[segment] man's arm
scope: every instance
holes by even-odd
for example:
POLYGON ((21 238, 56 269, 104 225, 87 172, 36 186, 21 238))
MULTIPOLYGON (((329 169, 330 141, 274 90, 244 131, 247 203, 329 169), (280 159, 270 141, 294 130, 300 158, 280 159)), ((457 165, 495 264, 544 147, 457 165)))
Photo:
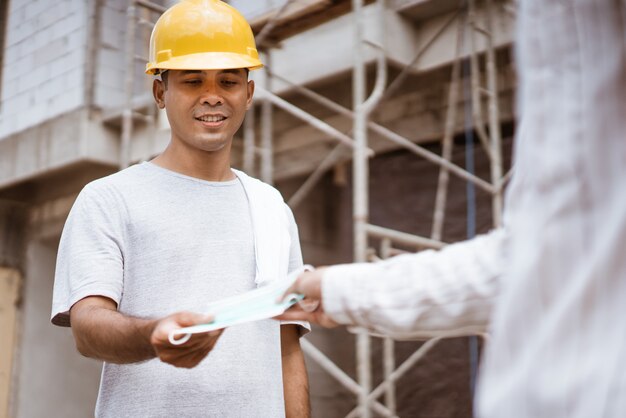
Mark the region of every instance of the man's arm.
POLYGON ((282 368, 286 418, 310 418, 310 408, 308 378, 303 354, 300 346, 298 325, 287 324, 281 326, 281 340, 282 368))
POLYGON ((194 335, 186 344, 178 346, 170 345, 168 338, 169 332, 175 329, 209 321, 206 316, 188 312, 180 312, 161 319, 143 319, 130 317, 119 313, 115 302, 109 298, 97 296, 90 296, 79 301, 71 307, 70 314, 72 329, 78 351, 84 356, 120 364, 139 362, 158 357, 163 361, 178 367, 190 368, 196 366, 213 348, 222 331, 194 335))

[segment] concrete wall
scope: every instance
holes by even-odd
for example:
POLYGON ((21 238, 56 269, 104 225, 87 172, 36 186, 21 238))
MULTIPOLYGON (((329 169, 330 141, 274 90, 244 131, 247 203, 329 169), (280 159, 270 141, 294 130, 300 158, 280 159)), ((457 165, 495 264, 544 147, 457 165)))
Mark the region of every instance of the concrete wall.
POLYGON ((86 109, 82 108, 77 110, 63 114, 0 140, 0 196, 7 186, 23 184, 29 181, 44 182, 46 177, 54 175, 56 170, 62 170, 84 161, 99 162, 114 166, 118 161, 119 133, 109 129, 97 120, 90 120, 86 109))
MULTIPOLYGON (((435 16, 424 21, 415 21, 387 8, 384 15, 384 34, 380 30, 380 14, 376 5, 372 4, 363 8, 364 41, 383 46, 389 63, 400 68, 412 64, 411 69, 413 73, 430 71, 448 64, 454 59, 457 36, 458 20, 450 25, 445 25, 455 14, 454 12, 435 16), (418 52, 425 48, 442 28, 446 28, 424 52, 417 62, 413 62, 418 52)), ((275 74, 285 77, 292 83, 306 85, 341 74, 352 69, 354 58, 354 18, 352 14, 346 14, 307 31, 289 38, 282 42, 279 48, 272 50, 272 67, 275 74)), ((493 37, 494 47, 500 47, 511 44, 513 39, 513 18, 500 7, 494 6, 493 21, 494 30, 493 37)), ((376 57, 377 52, 374 47, 364 48, 363 59, 367 62, 372 62, 376 57)), ((485 38, 481 35, 476 35, 476 51, 485 51, 485 38)), ((276 81, 273 86, 275 91, 281 93, 289 90, 284 83, 276 81)), ((483 24, 486 8, 477 8, 476 15, 477 22, 483 24)), ((462 55, 467 55, 469 51, 469 40, 462 55)))
POLYGON ((265 14, 273 10, 276 10, 286 3, 286 0, 256 0, 252 2, 248 0, 231 0, 227 2, 240 11, 246 19, 251 20, 257 17, 265 14))
POLYGON ((96 59, 94 93, 94 105, 103 108, 121 106, 124 100, 123 88, 124 84, 124 67, 125 63, 123 50, 126 42, 125 36, 127 23, 126 14, 127 1, 115 0, 107 0, 101 5, 98 12, 100 21, 99 33, 100 41, 100 46, 97 51, 96 59))
POLYGON ((0 139, 81 106, 84 102, 84 88, 88 2, 81 0, 15 0, 9 2, 8 17, 1 96, 2 104, 0 108, 0 139))
POLYGON ((58 417, 69 418, 83 418, 93 415, 99 382, 101 366, 99 362, 81 357, 76 350, 70 328, 61 329, 50 324, 50 317, 56 250, 56 241, 39 241, 30 242, 27 254, 27 268, 24 284, 23 303, 21 309, 21 335, 17 361, 17 370, 14 409, 14 418, 58 417))
MULTIPOLYGON (((93 104, 96 108, 111 109, 123 106, 125 98, 124 93, 125 73, 128 66, 126 54, 127 10, 129 2, 125 0, 100 0, 95 12, 97 24, 94 35, 96 41, 93 94, 93 104)), ((135 59, 134 64, 134 95, 145 95, 150 93, 150 87, 152 78, 144 74, 146 61, 135 59)), ((151 27, 137 24, 136 28, 135 47, 136 55, 147 58, 151 27)), ((136 12, 138 17, 154 22, 159 15, 142 8, 137 8, 136 12)), ((166 5, 166 0, 151 1, 156 4, 166 5)))

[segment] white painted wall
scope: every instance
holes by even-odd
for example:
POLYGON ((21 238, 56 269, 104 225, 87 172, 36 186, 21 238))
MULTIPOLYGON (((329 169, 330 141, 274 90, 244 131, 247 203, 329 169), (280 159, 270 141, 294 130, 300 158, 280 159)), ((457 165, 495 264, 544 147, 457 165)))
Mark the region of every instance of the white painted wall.
POLYGON ((0 140, 7 136, 79 107, 84 103, 84 77, 85 69, 87 12, 88 2, 83 0, 11 0, 9 4, 1 95, 0 118, 0 140))

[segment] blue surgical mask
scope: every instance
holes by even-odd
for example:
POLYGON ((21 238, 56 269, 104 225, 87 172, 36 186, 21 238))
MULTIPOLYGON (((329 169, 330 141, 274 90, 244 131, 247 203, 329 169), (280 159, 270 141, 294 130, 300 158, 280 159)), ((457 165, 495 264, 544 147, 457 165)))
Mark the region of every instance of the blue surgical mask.
POLYGON ((213 322, 178 329, 169 333, 169 342, 174 345, 181 345, 188 341, 193 334, 212 331, 243 323, 270 318, 281 314, 286 310, 303 299, 303 294, 290 294, 285 297, 281 298, 287 290, 304 271, 313 270, 312 266, 307 265, 289 274, 286 280, 273 280, 266 285, 248 292, 221 300, 207 306, 206 311, 214 316, 213 322))

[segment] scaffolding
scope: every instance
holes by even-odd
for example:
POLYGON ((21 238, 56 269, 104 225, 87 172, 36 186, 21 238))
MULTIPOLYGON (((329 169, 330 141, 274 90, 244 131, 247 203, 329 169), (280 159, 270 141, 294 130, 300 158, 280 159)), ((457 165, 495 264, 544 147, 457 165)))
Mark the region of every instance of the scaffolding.
MULTIPOLYGON (((362 14, 365 3, 376 3, 379 29, 378 33, 385 35, 385 0, 358 0, 325 2, 312 0, 297 5, 295 0, 288 0, 264 20, 257 34, 257 41, 266 65, 266 75, 257 86, 255 101, 260 102, 260 114, 256 114, 254 105, 249 111, 244 122, 242 160, 244 172, 259 173, 263 181, 273 184, 273 109, 278 108, 325 134, 334 147, 287 202, 293 208, 297 207, 326 173, 341 160, 350 157, 352 161, 353 195, 353 257, 355 262, 377 261, 405 252, 398 247, 409 247, 415 250, 440 249, 447 245, 442 240, 450 174, 491 195, 493 226, 498 228, 502 224, 503 190, 511 176, 511 171, 504 173, 498 94, 496 59, 493 35, 493 12, 496 4, 514 14, 514 8, 504 0, 481 0, 485 11, 480 20, 476 14, 477 0, 460 0, 458 8, 429 39, 395 78, 389 82, 384 38, 374 42, 365 40, 362 14), (290 12, 302 19, 313 16, 319 25, 321 15, 331 10, 352 12, 354 28, 353 35, 354 52, 352 75, 353 108, 349 109, 304 86, 295 83, 273 71, 272 52, 275 41, 268 40, 280 21, 290 12), (417 156, 439 167, 431 236, 420 236, 375 225, 369 222, 369 159, 376 154, 368 145, 369 133, 374 133, 417 156), (440 155, 371 120, 371 113, 397 91, 413 67, 443 33, 456 24, 456 48, 452 65, 440 155), (469 65, 470 95, 465 111, 471 119, 471 128, 476 134, 490 164, 490 181, 485 180, 453 162, 452 157, 463 64, 469 65), (275 79, 288 86, 292 91, 352 120, 351 132, 345 133, 289 102, 272 91, 275 79), (376 78, 372 91, 367 95, 365 48, 375 48, 376 78), (484 53, 486 85, 481 84, 479 57, 484 53), (477 37, 483 37, 484 51, 477 51, 477 37), (378 250, 369 247, 373 239, 380 243, 378 250), (260 141, 255 137, 257 120, 260 126, 260 141), (261 162, 258 170, 255 163, 257 159, 261 162)), ((305 339, 301 342, 304 352, 324 370, 356 397, 357 403, 346 418, 362 417, 369 418, 374 413, 386 417, 397 417, 395 383, 430 351, 443 337, 428 339, 401 364, 397 365, 394 353, 394 340, 383 337, 383 382, 373 388, 372 379, 371 339, 375 338, 363 330, 356 330, 357 380, 353 379, 315 346, 305 339)), ((132 0, 127 12, 125 96, 121 134, 120 169, 131 163, 131 141, 134 123, 139 119, 153 121, 155 117, 137 112, 133 95, 137 60, 145 62, 146 57, 135 51, 137 29, 151 31, 153 20, 166 8, 146 0, 132 0)), ((285 38, 295 33, 292 24, 277 37, 285 38)))

